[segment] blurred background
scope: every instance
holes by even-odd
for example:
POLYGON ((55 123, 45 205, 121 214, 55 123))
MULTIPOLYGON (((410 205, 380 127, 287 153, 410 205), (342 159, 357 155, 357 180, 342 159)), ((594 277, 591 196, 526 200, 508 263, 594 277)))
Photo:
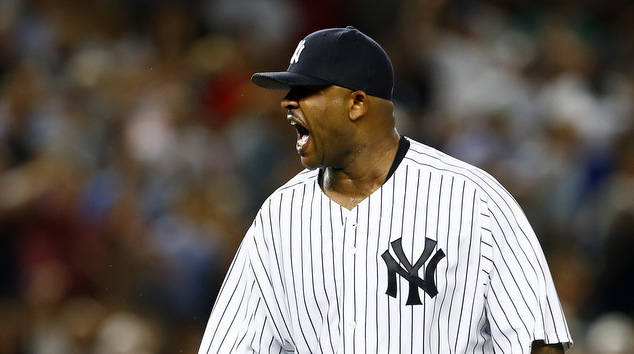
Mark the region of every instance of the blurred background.
POLYGON ((572 353, 634 353, 634 139, 634 2, 623 0, 397 0, 173 0, 0 0, 0 353, 195 353, 224 274, 242 237, 265 197, 302 168, 294 150, 295 134, 278 105, 285 92, 263 90, 249 83, 252 72, 284 70, 299 39, 320 28, 353 25, 381 42, 393 60, 397 79, 394 96, 399 132, 479 166, 497 177, 520 202, 542 242, 576 343, 572 353))

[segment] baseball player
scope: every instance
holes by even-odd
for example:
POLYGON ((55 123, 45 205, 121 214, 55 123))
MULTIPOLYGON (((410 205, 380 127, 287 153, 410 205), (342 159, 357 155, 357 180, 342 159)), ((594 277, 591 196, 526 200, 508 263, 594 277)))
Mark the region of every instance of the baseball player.
POLYGON ((289 90, 281 105, 297 133, 296 149, 305 169, 276 191, 263 204, 237 252, 212 311, 198 353, 562 353, 573 343, 539 242, 516 201, 496 180, 481 170, 397 133, 392 103, 393 69, 386 52, 373 40, 353 27, 316 31, 300 41, 285 72, 256 73, 251 80, 263 88, 289 90))

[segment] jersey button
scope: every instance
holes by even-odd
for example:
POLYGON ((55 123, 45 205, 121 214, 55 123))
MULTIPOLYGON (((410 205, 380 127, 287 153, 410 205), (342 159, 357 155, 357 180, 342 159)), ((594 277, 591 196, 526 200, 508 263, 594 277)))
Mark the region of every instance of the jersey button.
POLYGON ((350 247, 348 251, 350 254, 355 254, 357 250, 356 249, 355 247, 350 247))
POLYGON ((356 322, 354 321, 350 321, 349 323, 349 327, 351 328, 355 328, 356 326, 356 322))

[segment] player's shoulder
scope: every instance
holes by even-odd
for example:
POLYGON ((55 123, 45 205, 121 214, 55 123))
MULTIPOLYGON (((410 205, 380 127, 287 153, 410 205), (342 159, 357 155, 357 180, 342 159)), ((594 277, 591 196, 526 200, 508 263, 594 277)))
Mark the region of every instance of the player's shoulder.
POLYGON ((418 164, 442 171, 465 175, 482 174, 487 175, 487 178, 492 178, 487 172, 476 166, 459 159, 437 149, 412 139, 409 139, 410 143, 410 148, 406 157, 411 161, 418 164))
POLYGON ((274 191, 264 200, 259 210, 258 214, 261 214, 263 210, 269 210, 272 205, 284 205, 288 203, 292 203, 295 197, 303 195, 307 192, 312 193, 317 189, 317 181, 319 174, 319 170, 312 170, 304 169, 274 191))
POLYGON ((273 192, 269 198, 273 198, 282 194, 288 193, 292 193, 293 189, 302 188, 307 185, 316 183, 319 175, 319 170, 314 170, 304 169, 297 174, 273 192))
POLYGON ((459 159, 437 149, 409 138, 410 144, 410 149, 404 158, 410 166, 423 169, 432 173, 448 175, 463 180, 467 183, 471 184, 483 194, 489 195, 494 194, 508 194, 505 188, 499 183, 497 179, 483 169, 459 159))

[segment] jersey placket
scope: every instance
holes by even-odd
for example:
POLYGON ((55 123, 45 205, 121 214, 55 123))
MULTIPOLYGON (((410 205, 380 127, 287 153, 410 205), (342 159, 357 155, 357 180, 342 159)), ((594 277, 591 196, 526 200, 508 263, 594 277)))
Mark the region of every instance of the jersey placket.
POLYGON ((344 229, 343 244, 342 263, 343 267, 342 272, 343 286, 342 293, 343 309, 341 321, 342 336, 341 343, 345 348, 345 352, 355 352, 362 348, 355 348, 355 340, 359 325, 357 315, 357 306, 356 301, 359 294, 355 294, 358 290, 356 286, 357 278, 357 245, 358 215, 358 209, 357 208, 347 212, 347 216, 344 220, 344 229))

